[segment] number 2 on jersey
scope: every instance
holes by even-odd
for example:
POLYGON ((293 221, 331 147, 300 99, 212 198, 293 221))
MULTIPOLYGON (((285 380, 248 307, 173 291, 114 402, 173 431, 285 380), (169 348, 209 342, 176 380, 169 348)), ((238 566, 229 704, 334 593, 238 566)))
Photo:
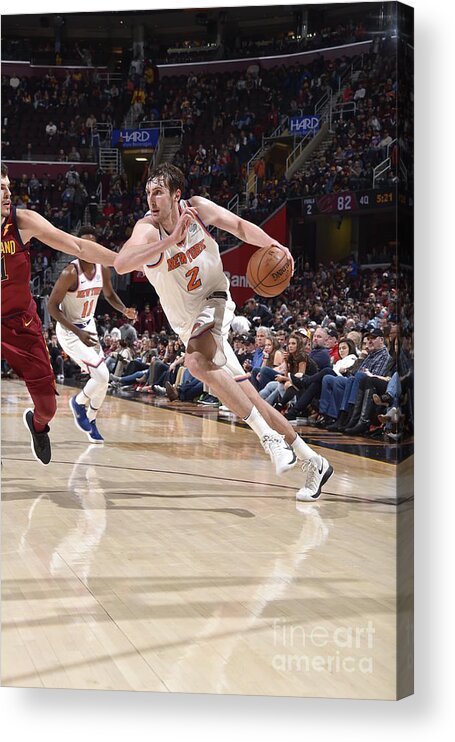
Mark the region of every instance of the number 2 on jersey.
POLYGON ((198 288, 202 285, 202 281, 198 277, 199 267, 194 267, 185 273, 185 277, 190 279, 187 286, 187 291, 190 292, 198 288))
POLYGON ((81 313, 81 318, 84 318, 91 314, 92 312, 93 305, 95 300, 93 298, 92 300, 84 302, 82 314, 81 313))

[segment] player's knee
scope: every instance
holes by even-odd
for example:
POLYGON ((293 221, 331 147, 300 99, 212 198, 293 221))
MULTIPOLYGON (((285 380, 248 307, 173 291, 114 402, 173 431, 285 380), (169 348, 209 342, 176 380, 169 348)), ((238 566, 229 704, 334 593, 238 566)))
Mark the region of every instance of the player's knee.
POLYGON ((185 359, 185 364, 189 372, 194 376, 196 376, 196 375, 195 371, 197 370, 198 363, 197 365, 196 353, 187 353, 185 359))
POLYGON ((200 379, 204 377, 207 370, 208 364, 207 360, 201 353, 197 352, 193 352, 186 355, 185 360, 185 364, 192 376, 200 379))
POLYGON ((109 382, 109 372, 107 367, 104 363, 100 365, 99 370, 99 377, 100 383, 107 386, 109 382))
POLYGON ((99 386, 107 386, 109 382, 109 372, 107 366, 103 363, 93 370, 91 376, 96 382, 99 386))

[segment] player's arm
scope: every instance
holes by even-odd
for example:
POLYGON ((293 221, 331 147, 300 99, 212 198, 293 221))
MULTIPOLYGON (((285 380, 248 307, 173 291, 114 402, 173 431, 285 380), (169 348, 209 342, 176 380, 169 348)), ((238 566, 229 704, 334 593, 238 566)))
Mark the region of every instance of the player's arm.
POLYGON ((191 206, 195 208, 199 217, 205 224, 209 224, 215 226, 228 232, 244 242, 260 247, 267 247, 271 245, 275 245, 283 250, 291 261, 292 265, 292 270, 294 270, 294 261, 288 248, 275 241, 262 229, 258 226, 244 219, 224 208, 201 196, 195 196, 191 198, 191 206))
POLYGON ((23 241, 26 242, 33 237, 37 238, 47 245, 57 250, 77 257, 92 263, 100 263, 104 265, 113 265, 117 254, 90 240, 82 239, 57 228, 37 212, 21 209, 16 212, 18 225, 23 241))
POLYGON ((113 288, 110 273, 110 268, 104 266, 102 267, 103 281, 103 293, 106 300, 111 306, 129 319, 133 321, 137 320, 137 310, 133 308, 127 308, 113 288))
POLYGON ((94 339, 87 331, 77 327, 66 318, 59 306, 68 292, 77 288, 78 279, 75 265, 69 264, 64 269, 55 284, 48 301, 48 310, 50 315, 65 328, 75 334, 88 348, 97 344, 97 339, 94 339))
POLYGON ((114 267, 118 274, 124 274, 136 270, 141 270, 148 262, 152 262, 163 250, 163 242, 160 238, 159 232, 148 219, 142 219, 137 222, 130 237, 124 244, 120 251, 115 258, 114 267))
POLYGON ((130 237, 125 243, 115 259, 114 268, 120 275, 135 270, 141 270, 147 263, 151 262, 165 250, 175 244, 182 241, 185 237, 191 222, 195 220, 196 216, 195 210, 191 208, 185 208, 182 212, 172 233, 164 239, 160 238, 159 230, 152 223, 148 216, 137 222, 130 237))

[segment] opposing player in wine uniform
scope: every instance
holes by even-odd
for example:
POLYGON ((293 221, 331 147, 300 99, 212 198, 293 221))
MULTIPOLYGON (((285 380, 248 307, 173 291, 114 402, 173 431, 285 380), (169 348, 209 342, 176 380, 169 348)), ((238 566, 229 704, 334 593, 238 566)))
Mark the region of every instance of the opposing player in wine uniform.
MULTIPOLYGON (((104 360, 104 354, 98 337, 94 318, 99 297, 102 291, 105 298, 113 307, 131 320, 136 320, 137 310, 126 307, 113 288, 110 275, 110 269, 81 259, 75 259, 64 268, 53 289, 49 298, 48 308, 51 315, 57 322, 56 329, 57 338, 62 348, 81 368, 85 372, 90 374, 90 378, 79 394, 71 398, 69 403, 77 428, 86 434, 91 443, 103 443, 104 439, 97 427, 97 414, 106 396, 109 379, 109 372, 104 360)), ((79 237, 96 242, 96 230, 90 226, 80 228, 79 237)))
POLYGON ((26 384, 35 408, 24 411, 24 423, 31 435, 31 449, 35 458, 45 466, 51 459, 51 449, 48 424, 56 413, 56 390, 55 381, 36 306, 30 290, 31 266, 29 242, 33 236, 49 246, 65 253, 110 266, 114 263, 115 253, 98 244, 74 236, 56 228, 37 212, 25 209, 16 210, 11 201, 10 183, 7 166, 1 164, 1 207, 2 219, 1 242, 1 288, 2 334, 1 341, 2 357, 26 384))
MULTIPOLYGON (((206 227, 212 225, 225 230, 244 242, 261 247, 271 245, 273 241, 261 228, 202 197, 194 196, 189 202, 181 199, 184 186, 184 174, 173 165, 164 163, 151 173, 146 185, 149 213, 136 223, 132 234, 116 258, 114 265, 119 274, 142 269, 157 292, 169 322, 186 346, 186 364, 191 374, 200 380, 231 410, 248 424, 258 436, 263 447, 273 461, 277 473, 281 474, 292 468, 298 459, 302 460, 306 476, 304 484, 297 494, 298 500, 318 499, 323 485, 333 473, 332 467, 300 438, 281 414, 261 399, 241 367, 227 338, 235 307, 229 292, 229 281, 224 273, 218 245, 206 227)), ((292 263, 292 256, 286 247, 280 246, 292 263)))

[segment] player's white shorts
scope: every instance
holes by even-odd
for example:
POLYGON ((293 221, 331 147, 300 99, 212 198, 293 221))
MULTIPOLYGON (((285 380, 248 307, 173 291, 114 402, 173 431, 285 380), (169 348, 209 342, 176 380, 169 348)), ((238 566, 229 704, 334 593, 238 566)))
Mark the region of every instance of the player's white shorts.
MULTIPOLYGON (((98 339, 98 345, 91 347, 87 346, 72 332, 67 329, 57 322, 56 327, 56 334, 60 345, 67 355, 79 365, 83 372, 89 373, 91 368, 97 368, 104 360, 104 354, 98 339)), ((97 337, 96 325, 94 319, 91 319, 86 325, 80 327, 97 337)))
POLYGON ((249 377, 239 362, 228 340, 228 335, 235 310, 235 303, 231 300, 227 300, 219 298, 207 298, 201 306, 200 310, 188 330, 179 334, 186 347, 190 339, 198 337, 210 331, 216 342, 217 348, 213 361, 217 365, 221 367, 233 377, 239 381, 249 377))

